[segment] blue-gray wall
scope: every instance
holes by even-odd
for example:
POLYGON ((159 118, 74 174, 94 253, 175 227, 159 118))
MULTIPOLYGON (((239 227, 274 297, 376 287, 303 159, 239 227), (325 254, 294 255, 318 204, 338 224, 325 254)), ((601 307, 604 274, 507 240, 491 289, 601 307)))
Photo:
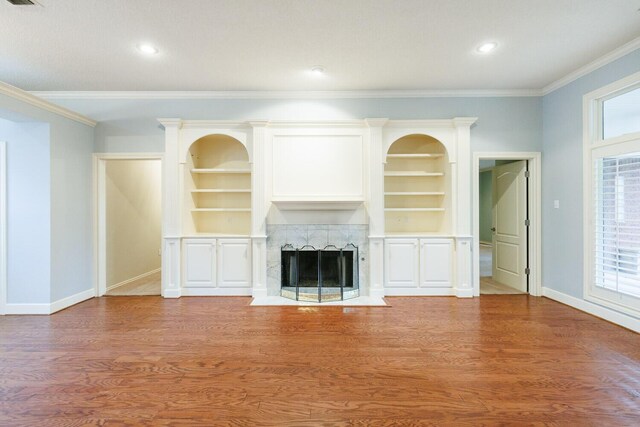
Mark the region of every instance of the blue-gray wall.
POLYGON ((540 151, 542 146, 542 101, 540 97, 511 97, 489 98, 471 97, 465 98, 348 99, 287 100, 249 99, 228 100, 212 99, 168 100, 55 100, 59 104, 86 115, 100 122, 96 128, 96 152, 134 152, 163 151, 164 133, 156 118, 210 119, 225 120, 341 120, 383 117, 394 119, 447 119, 458 116, 478 117, 478 122, 472 129, 472 150, 477 151, 507 150, 512 151, 540 151))
POLYGON ((640 49, 629 54, 551 93, 543 97, 543 162, 542 183, 543 199, 542 208, 543 230, 543 285, 578 298, 583 298, 583 126, 583 95, 636 72, 640 71, 640 49), (560 200, 560 209, 553 209, 553 200, 560 200))
MULTIPOLYGON (((32 243, 38 247, 42 244, 49 246, 47 260, 30 267, 48 276, 47 292, 18 292, 18 289, 27 289, 30 285, 21 279, 12 279, 9 275, 8 286, 8 303, 49 303, 93 288, 92 263, 92 214, 91 209, 92 157, 94 138, 93 128, 8 96, 0 94, 0 118, 19 123, 24 128, 28 122, 36 122, 47 128, 46 143, 29 138, 29 133, 18 133, 15 144, 20 144, 24 141, 29 142, 29 148, 21 147, 22 157, 13 156, 8 152, 8 168, 10 174, 30 159, 33 163, 30 172, 39 178, 38 188, 40 196, 31 209, 41 211, 47 218, 47 228, 41 230, 40 241, 32 243)), ((21 209, 21 204, 29 203, 30 194, 26 190, 15 199, 9 194, 8 207, 10 212, 14 205, 21 209)), ((28 256, 12 254, 11 242, 9 248, 9 271, 20 263, 32 261, 28 256)), ((9 222, 9 239, 14 230, 15 223, 9 222)), ((11 140, 7 150, 13 150, 11 140)), ((12 184, 8 183, 10 192, 12 184)))
POLYGON ((7 294, 7 303, 49 303, 51 255, 50 250, 50 172, 49 129, 47 123, 27 122, 16 122, 0 119, 0 140, 7 142, 7 278, 8 285, 7 294))

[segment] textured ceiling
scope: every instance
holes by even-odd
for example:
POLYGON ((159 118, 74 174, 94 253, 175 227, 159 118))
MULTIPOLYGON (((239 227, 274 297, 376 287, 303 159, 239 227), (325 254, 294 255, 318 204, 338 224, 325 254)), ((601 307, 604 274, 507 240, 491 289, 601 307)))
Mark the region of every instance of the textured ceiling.
POLYGON ((539 89, 640 35, 640 0, 178 0, 39 0, 43 7, 16 7, 0 0, 0 80, 28 90, 284 90, 539 89), (151 58, 140 55, 134 46, 145 40, 159 47, 161 53, 151 58), (493 55, 478 55, 474 49, 488 39, 500 43, 493 55), (327 71, 321 79, 310 76, 309 68, 320 63, 327 71))

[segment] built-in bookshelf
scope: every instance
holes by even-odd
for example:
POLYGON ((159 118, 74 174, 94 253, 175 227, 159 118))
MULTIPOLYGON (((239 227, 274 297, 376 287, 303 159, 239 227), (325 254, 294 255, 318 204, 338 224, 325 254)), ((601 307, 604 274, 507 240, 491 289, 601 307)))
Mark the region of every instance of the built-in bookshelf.
POLYGON ((448 214, 450 180, 448 174, 449 169, 445 147, 437 139, 424 135, 412 135, 401 138, 392 144, 387 154, 384 172, 385 220, 385 234, 427 233, 431 234, 446 233, 449 227, 448 214))
POLYGON ((237 235, 249 235, 251 224, 251 167, 246 149, 238 140, 225 135, 209 135, 198 140, 190 147, 185 169, 185 197, 186 201, 185 212, 186 231, 198 234, 237 235))

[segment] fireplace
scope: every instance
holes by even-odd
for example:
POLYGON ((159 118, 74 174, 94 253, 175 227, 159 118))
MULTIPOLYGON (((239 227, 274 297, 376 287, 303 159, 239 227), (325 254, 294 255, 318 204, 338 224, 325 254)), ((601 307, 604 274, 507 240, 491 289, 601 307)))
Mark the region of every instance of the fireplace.
POLYGON ((281 296, 300 301, 311 301, 316 302, 339 301, 359 296, 359 268, 358 247, 350 243, 342 248, 331 245, 321 248, 316 248, 310 245, 295 247, 289 243, 281 247, 281 296))

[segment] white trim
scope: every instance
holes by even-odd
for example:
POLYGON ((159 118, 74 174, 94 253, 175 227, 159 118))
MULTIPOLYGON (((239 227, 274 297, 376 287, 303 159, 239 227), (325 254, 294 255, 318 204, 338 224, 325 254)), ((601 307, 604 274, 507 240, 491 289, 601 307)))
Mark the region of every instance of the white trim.
POLYGON ((589 314, 608 321, 636 332, 640 333, 640 319, 634 318, 625 314, 615 311, 597 304, 592 303, 560 292, 547 287, 542 287, 543 296, 553 300, 575 308, 589 314))
MULTIPOLYGON (((410 288, 400 288, 386 287, 384 290, 384 296, 447 296, 468 297, 472 297, 471 293, 463 292, 466 290, 449 287, 437 288, 418 288, 414 287, 410 288)), ((378 294, 373 296, 379 296, 378 294)))
POLYGON ((545 86, 541 91, 541 95, 546 95, 592 72, 628 54, 640 48, 640 36, 606 54, 582 67, 555 81, 545 86))
POLYGON ((50 315, 51 304, 47 303, 29 303, 25 304, 19 303, 7 303, 5 315, 50 315))
MULTIPOLYGON (((207 288, 183 287, 180 292, 181 296, 252 296, 252 287, 234 288, 227 288, 211 287, 207 288)), ((169 296, 163 295, 165 298, 169 296)))
POLYGON ((94 278, 94 288, 96 296, 102 296, 107 292, 106 277, 106 193, 106 161, 111 160, 160 160, 162 169, 164 166, 164 153, 93 153, 93 237, 94 247, 93 256, 94 278))
POLYGON ((120 287, 149 276, 159 272, 161 271, 161 267, 156 269, 152 270, 129 279, 120 282, 109 286, 107 288, 107 292, 120 287))
POLYGON ((95 291, 92 287, 91 289, 86 290, 62 299, 56 301, 50 304, 49 314, 52 314, 69 307, 92 298, 95 297, 95 291))
POLYGON ((623 93, 629 88, 640 84, 640 71, 583 95, 583 222, 583 297, 585 301, 600 306, 605 306, 611 309, 634 316, 640 315, 636 303, 632 306, 603 297, 600 290, 593 289, 593 252, 594 248, 593 227, 593 206, 594 194, 593 159, 602 157, 606 151, 609 155, 615 155, 621 152, 635 152, 630 146, 640 140, 640 132, 629 134, 603 140, 602 118, 602 101, 619 92, 623 93))
POLYGON ((160 99, 164 100, 177 99, 330 99, 415 98, 481 97, 537 97, 543 95, 540 89, 522 89, 510 90, 362 90, 340 91, 207 91, 32 91, 32 95, 48 99, 118 99, 122 100, 151 99, 160 99))
POLYGON ((480 170, 479 165, 480 159, 511 160, 528 160, 530 173, 529 190, 529 217, 531 225, 529 237, 529 249, 530 281, 529 293, 534 296, 542 296, 542 276, 541 263, 542 259, 541 248, 541 233, 542 227, 541 222, 542 218, 541 213, 541 152, 475 152, 473 156, 473 171, 472 182, 473 205, 472 209, 473 213, 473 281, 474 295, 479 296, 480 285, 479 266, 479 176, 480 170))
POLYGON ((6 304, 6 315, 49 315, 74 305, 92 298, 95 296, 95 290, 92 288, 67 297, 63 298, 52 303, 37 303, 33 304, 13 303, 6 304))
POLYGON ((64 117, 81 123, 93 127, 97 126, 97 122, 90 119, 82 115, 60 106, 51 103, 34 94, 27 92, 3 82, 0 82, 0 94, 5 95, 29 104, 41 109, 45 110, 64 117))
MULTIPOLYGON (((623 91, 627 88, 632 86, 637 85, 640 80, 640 72, 636 72, 624 78, 618 80, 605 86, 599 88, 588 93, 583 96, 583 101, 585 102, 594 101, 598 99, 607 97, 616 92, 623 91)), ((594 133, 589 136, 595 137, 594 133)))
POLYGON ((5 314, 6 310, 8 281, 7 276, 8 272, 7 255, 7 196, 7 172, 6 149, 7 143, 4 141, 0 141, 0 315, 5 314))

